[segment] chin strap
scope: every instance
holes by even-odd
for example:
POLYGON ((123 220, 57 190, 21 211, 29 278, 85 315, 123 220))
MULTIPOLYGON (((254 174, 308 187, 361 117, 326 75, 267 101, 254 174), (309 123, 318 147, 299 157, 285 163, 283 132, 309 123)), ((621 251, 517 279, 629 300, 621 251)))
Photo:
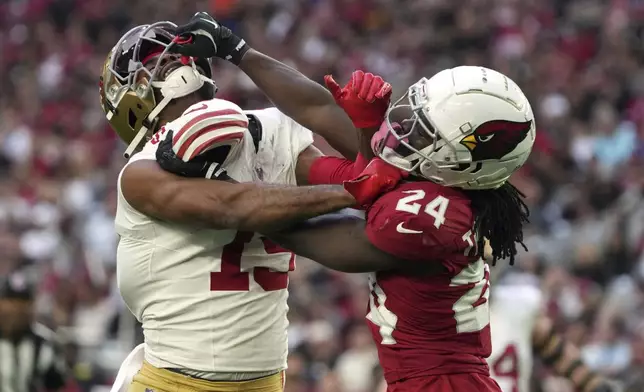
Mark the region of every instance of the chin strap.
MULTIPOLYGON (((206 83, 211 83, 216 89, 216 85, 214 81, 198 72, 195 62, 191 60, 191 65, 184 65, 171 72, 167 77, 165 81, 154 81, 150 84, 150 88, 159 88, 163 99, 155 107, 146 118, 144 122, 150 124, 154 127, 158 121, 158 117, 163 109, 165 109, 172 99, 183 97, 199 90, 206 83)), ((145 137, 150 127, 143 125, 131 142, 124 153, 124 158, 129 159, 145 137)))
MULTIPOLYGON (((124 157, 129 160, 133 153, 137 148, 140 144, 148 132, 149 128, 144 125, 140 129, 132 141, 128 146, 124 153, 124 157)), ((153 119, 152 126, 156 125, 160 112, 166 107, 173 98, 172 96, 166 96, 153 110, 150 114, 145 120, 153 119)))

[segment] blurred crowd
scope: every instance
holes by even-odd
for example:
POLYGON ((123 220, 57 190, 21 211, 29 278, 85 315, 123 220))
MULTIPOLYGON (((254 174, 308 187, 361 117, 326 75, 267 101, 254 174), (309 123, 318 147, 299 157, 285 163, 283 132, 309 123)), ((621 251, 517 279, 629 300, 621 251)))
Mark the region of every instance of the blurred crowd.
MULTIPOLYGON (((98 75, 107 52, 127 28, 157 20, 184 22, 197 10, 209 10, 257 49, 287 62, 319 82, 327 72, 344 81, 358 67, 381 75, 393 84, 396 96, 417 79, 456 65, 485 65, 511 76, 529 97, 537 117, 538 137, 530 161, 512 181, 526 194, 533 213, 525 239, 530 253, 522 253, 516 267, 539 275, 547 301, 547 313, 555 319, 557 328, 580 347, 589 366, 623 382, 633 391, 644 391, 644 2, 640 0, 48 0, 2 0, 0 8, 0 276, 18 268, 29 272, 38 286, 37 319, 57 332, 73 376, 67 391, 99 390, 110 383, 121 360, 141 337, 140 329, 121 301, 114 282, 116 236, 113 229, 116 178, 123 163, 123 146, 109 130, 98 102, 98 75)), ((381 381, 376 352, 363 319, 368 295, 364 276, 333 273, 304 260, 291 276, 290 346, 287 391, 374 392, 381 381)), ((213 64, 221 96, 249 109, 268 106, 267 100, 244 75, 229 64, 213 64)), ((543 369, 536 369, 534 391, 567 392, 570 387, 543 369)))

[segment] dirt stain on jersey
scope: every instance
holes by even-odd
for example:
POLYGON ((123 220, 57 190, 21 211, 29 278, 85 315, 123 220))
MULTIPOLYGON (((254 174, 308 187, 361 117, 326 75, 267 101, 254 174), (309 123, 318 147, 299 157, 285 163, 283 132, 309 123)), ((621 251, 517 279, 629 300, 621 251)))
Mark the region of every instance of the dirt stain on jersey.
POLYGON ((262 167, 261 166, 257 166, 255 167, 255 171, 257 178, 261 181, 265 180, 264 179, 264 171, 262 167))

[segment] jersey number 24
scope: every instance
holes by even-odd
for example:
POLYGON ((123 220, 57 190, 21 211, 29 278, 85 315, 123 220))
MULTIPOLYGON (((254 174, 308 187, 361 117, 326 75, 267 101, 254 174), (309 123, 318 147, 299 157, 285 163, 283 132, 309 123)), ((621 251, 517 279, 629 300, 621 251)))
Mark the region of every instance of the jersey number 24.
MULTIPOLYGON (((449 286, 470 286, 467 292, 454 303, 453 308, 457 331, 459 333, 477 332, 489 325, 489 307, 487 302, 489 295, 489 267, 480 259, 471 264, 452 279, 449 286)), ((382 339, 381 344, 389 345, 397 343, 393 335, 399 317, 386 307, 387 296, 376 281, 373 275, 370 280, 371 292, 370 311, 366 317, 378 327, 382 339), (378 304, 374 302, 374 297, 378 299, 378 304)), ((422 208, 424 213, 434 217, 434 227, 438 230, 445 221, 449 200, 440 194, 423 207, 418 201, 424 199, 426 194, 423 190, 410 190, 405 192, 410 195, 400 199, 397 204, 396 210, 410 213, 416 215, 420 213, 422 208)), ((465 244, 464 256, 473 256, 477 254, 476 239, 471 229, 461 236, 465 244)))

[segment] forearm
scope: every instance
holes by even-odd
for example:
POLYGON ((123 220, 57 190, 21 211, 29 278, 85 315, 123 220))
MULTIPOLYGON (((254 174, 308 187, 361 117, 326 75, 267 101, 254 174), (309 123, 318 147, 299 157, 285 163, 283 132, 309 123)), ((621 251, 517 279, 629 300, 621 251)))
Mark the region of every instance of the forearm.
POLYGON ((576 390, 582 392, 593 392, 603 381, 602 377, 591 371, 588 367, 583 364, 578 349, 564 339, 552 329, 552 324, 548 321, 541 321, 540 331, 541 337, 535 339, 535 347, 538 355, 544 363, 550 367, 557 375, 567 378, 572 382, 576 390))
POLYGON ((348 181, 356 178, 368 164, 368 161, 359 153, 355 163, 347 159, 326 156, 318 158, 312 162, 308 175, 308 184, 341 184, 345 181, 348 181))
POLYGON ((552 367, 556 374, 568 378, 575 387, 575 389, 581 392, 594 392, 597 387, 603 382, 603 378, 583 364, 578 351, 573 345, 564 341, 564 349, 561 357, 552 367))
POLYGON ((123 195, 130 205, 145 215, 170 222, 198 225, 216 229, 232 229, 248 231, 277 230, 287 227, 299 221, 352 206, 357 202, 342 186, 311 186, 301 187, 239 183, 235 184, 224 181, 180 177, 164 171, 153 161, 141 160, 127 166, 121 178, 121 188, 123 195))
POLYGON ((264 233, 269 238, 283 247, 333 270, 350 273, 358 273, 393 270, 416 275, 435 275, 445 272, 439 263, 419 263, 415 261, 402 259, 376 248, 368 239, 365 229, 365 220, 349 213, 336 213, 322 216, 300 223, 280 232, 264 233))
POLYGON ((379 127, 372 127, 374 128, 358 129, 358 136, 359 152, 368 160, 369 160, 375 157, 371 145, 371 140, 374 134, 378 131, 379 127))
POLYGON ((384 254, 369 244, 364 238, 365 221, 359 217, 338 213, 318 217, 296 225, 289 229, 280 232, 264 233, 273 241, 285 248, 290 250, 298 255, 305 257, 334 270, 351 273, 370 272, 392 268, 394 266, 393 257, 384 254))
POLYGON ((237 184, 235 190, 225 195, 217 194, 212 195, 212 207, 209 216, 210 222, 214 227, 229 228, 247 231, 273 231, 289 227, 297 222, 355 205, 355 199, 340 186, 313 186, 299 187, 261 186, 253 184, 237 184))
POLYGON ((330 145, 346 157, 353 159, 359 150, 356 132, 350 119, 344 111, 335 102, 332 96, 324 87, 303 75, 298 71, 270 57, 251 49, 244 56, 239 66, 268 97, 275 104, 278 109, 305 127, 325 138, 330 145))

